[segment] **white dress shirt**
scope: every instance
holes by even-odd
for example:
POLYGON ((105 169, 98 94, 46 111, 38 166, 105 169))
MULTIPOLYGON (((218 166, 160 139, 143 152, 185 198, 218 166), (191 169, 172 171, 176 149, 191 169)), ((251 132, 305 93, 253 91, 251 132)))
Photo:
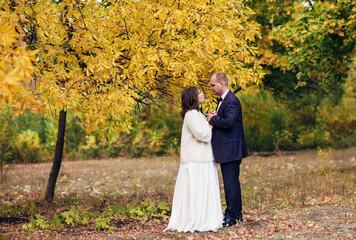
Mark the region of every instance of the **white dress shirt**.
POLYGON ((219 102, 218 106, 216 111, 218 111, 220 107, 220 105, 221 105, 223 100, 226 96, 229 91, 229 88, 221 97, 222 101, 219 102))

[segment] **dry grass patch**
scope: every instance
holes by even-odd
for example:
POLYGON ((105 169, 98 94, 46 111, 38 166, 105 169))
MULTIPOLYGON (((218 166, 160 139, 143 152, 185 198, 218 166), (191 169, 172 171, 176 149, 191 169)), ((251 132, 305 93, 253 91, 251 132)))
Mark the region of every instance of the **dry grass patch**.
MULTIPOLYGON (((146 219, 112 218, 113 231, 98 232, 93 230, 92 226, 75 228, 71 231, 56 232, 36 230, 31 236, 35 238, 39 233, 54 239, 69 238, 79 236, 79 239, 146 239, 248 239, 289 238, 310 239, 327 238, 350 239, 356 232, 355 212, 356 200, 356 147, 345 150, 314 150, 280 154, 264 157, 255 154, 243 160, 241 167, 241 178, 245 223, 230 228, 220 230, 216 233, 162 233, 168 222, 162 219, 146 219)), ((180 158, 175 157, 158 157, 143 159, 110 159, 79 161, 63 161, 56 189, 55 205, 50 208, 42 203, 51 164, 47 163, 35 164, 23 164, 7 166, 5 182, 0 185, 0 200, 2 205, 21 206, 29 202, 35 202, 41 214, 47 216, 69 209, 72 205, 81 206, 89 211, 104 212, 110 205, 119 204, 141 203, 144 199, 154 202, 171 201, 180 158)), ((0 232, 15 239, 22 232, 21 223, 6 223, 1 223, 2 229, 12 229, 0 232), (18 229, 16 234, 9 234, 14 228, 18 229)), ((221 174, 219 170, 220 183, 222 188, 221 174)), ((222 190, 222 200, 224 205, 224 198, 222 190)))
POLYGON ((356 195, 355 191, 356 183, 356 169, 355 148, 346 150, 329 150, 307 151, 299 152, 294 154, 286 153, 278 157, 257 157, 247 158, 243 163, 241 180, 243 188, 245 204, 250 207, 285 207, 289 205, 301 205, 315 202, 318 203, 328 201, 332 202, 338 198, 344 198, 348 200, 355 199, 356 195))

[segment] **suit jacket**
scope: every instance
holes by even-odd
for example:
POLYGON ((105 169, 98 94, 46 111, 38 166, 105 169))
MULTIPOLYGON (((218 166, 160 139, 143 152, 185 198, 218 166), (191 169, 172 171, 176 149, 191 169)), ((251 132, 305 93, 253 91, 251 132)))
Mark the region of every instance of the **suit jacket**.
POLYGON ((212 149, 211 145, 212 131, 205 116, 200 112, 196 110, 191 110, 186 112, 183 123, 181 139, 180 164, 185 164, 191 162, 210 162, 214 161, 212 149))
POLYGON ((239 160, 248 156, 248 154, 243 127, 242 118, 242 113, 241 104, 238 98, 230 91, 229 91, 222 102, 218 111, 217 115, 210 119, 209 123, 214 126, 212 133, 212 145, 214 157, 217 163, 224 163, 239 160))

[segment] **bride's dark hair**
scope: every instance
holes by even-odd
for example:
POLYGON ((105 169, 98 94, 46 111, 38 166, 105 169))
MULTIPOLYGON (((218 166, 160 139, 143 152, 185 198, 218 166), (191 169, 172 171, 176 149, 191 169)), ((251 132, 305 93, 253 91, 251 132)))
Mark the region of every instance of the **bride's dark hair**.
POLYGON ((181 112, 181 116, 183 119, 187 111, 195 109, 198 111, 200 111, 199 107, 198 98, 199 91, 197 87, 191 87, 186 89, 185 89, 182 94, 181 100, 182 108, 181 112))

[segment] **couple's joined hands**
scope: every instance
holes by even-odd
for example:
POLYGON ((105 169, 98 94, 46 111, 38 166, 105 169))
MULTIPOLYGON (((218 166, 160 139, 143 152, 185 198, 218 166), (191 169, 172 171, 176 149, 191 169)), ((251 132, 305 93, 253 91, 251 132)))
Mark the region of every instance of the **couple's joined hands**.
POLYGON ((207 117, 208 123, 212 117, 217 115, 217 111, 213 110, 214 111, 210 111, 207 115, 207 117))

